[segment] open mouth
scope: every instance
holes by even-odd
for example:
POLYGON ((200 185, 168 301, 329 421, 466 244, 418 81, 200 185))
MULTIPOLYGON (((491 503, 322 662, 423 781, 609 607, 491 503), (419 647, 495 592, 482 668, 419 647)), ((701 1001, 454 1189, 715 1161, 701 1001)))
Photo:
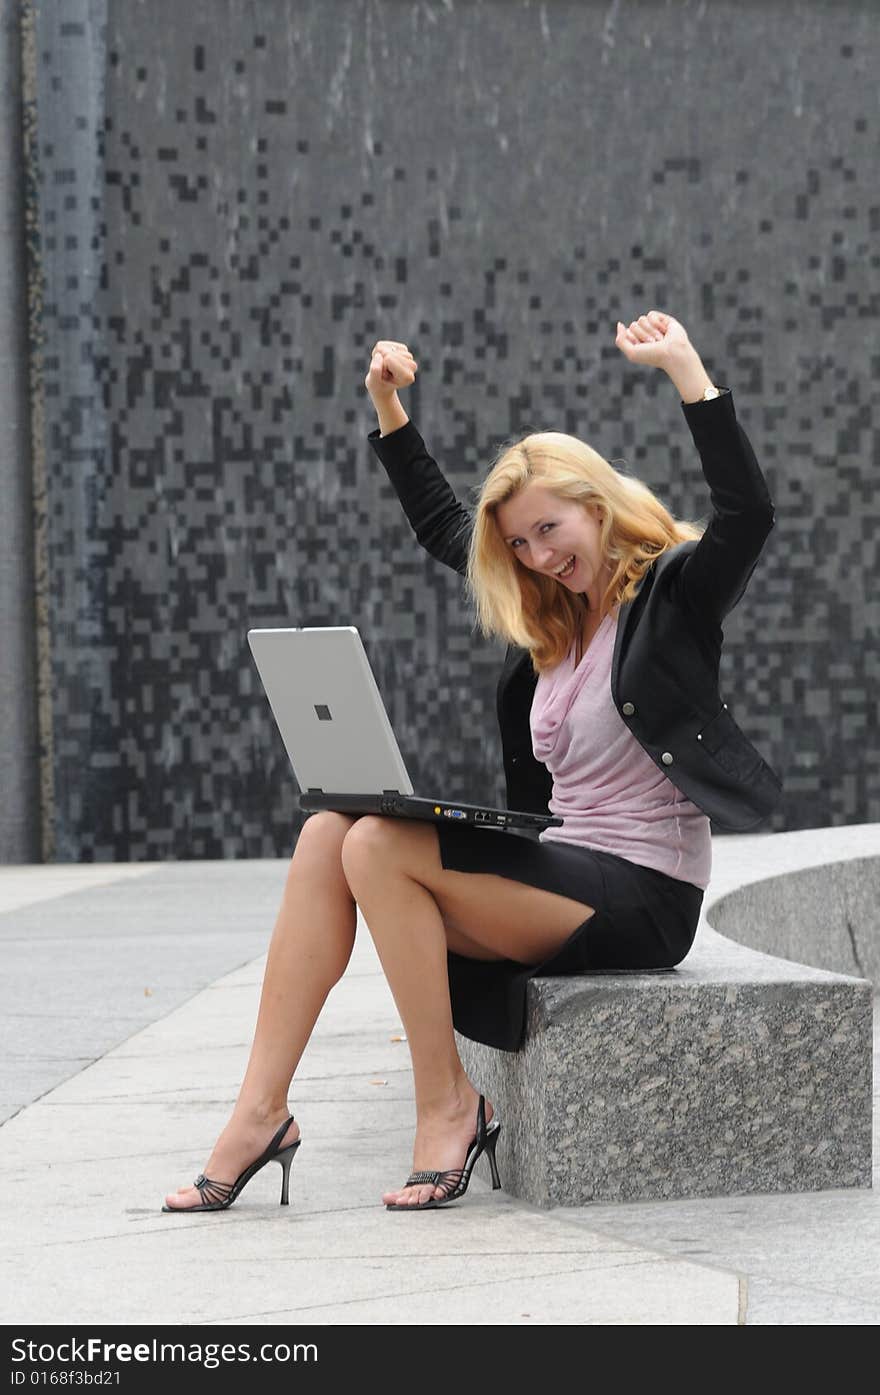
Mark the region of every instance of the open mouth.
POLYGON ((575 555, 571 555, 564 567, 560 570, 554 572, 553 575, 559 579, 564 579, 571 576, 576 566, 576 559, 575 555))

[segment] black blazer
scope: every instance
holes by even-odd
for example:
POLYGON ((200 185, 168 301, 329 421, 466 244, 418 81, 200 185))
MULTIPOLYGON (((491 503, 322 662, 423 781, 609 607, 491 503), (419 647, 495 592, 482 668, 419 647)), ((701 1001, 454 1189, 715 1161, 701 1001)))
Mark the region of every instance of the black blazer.
MULTIPOLYGON (((718 690, 723 618, 742 596, 775 519, 771 497, 748 438, 736 418, 732 393, 727 388, 711 401, 682 405, 711 494, 712 517, 702 538, 669 548, 646 572, 634 600, 620 607, 611 678, 612 698, 623 721, 665 775, 722 829, 744 832, 764 820, 778 803, 782 783, 735 723, 718 690)), ((465 575, 473 516, 455 495, 411 421, 384 438, 374 429, 367 438, 386 470, 421 545, 438 560, 465 575)), ((533 756, 529 720, 536 679, 528 651, 510 644, 496 692, 509 808, 547 813, 552 790, 551 773, 533 756)))

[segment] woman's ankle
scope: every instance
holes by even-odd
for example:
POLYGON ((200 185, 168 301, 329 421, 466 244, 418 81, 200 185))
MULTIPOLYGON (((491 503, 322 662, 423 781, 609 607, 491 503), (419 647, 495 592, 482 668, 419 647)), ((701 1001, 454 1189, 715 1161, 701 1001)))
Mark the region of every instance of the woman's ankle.
POLYGON ((286 1098, 275 1097, 271 1099, 260 1099, 240 1098, 235 1105, 230 1121, 252 1126, 270 1125, 281 1120, 286 1115, 291 1114, 286 1098))
POLYGON ((454 1118, 458 1115, 472 1111, 480 1095, 464 1073, 444 1088, 417 1095, 417 1114, 419 1118, 440 1117, 454 1118))

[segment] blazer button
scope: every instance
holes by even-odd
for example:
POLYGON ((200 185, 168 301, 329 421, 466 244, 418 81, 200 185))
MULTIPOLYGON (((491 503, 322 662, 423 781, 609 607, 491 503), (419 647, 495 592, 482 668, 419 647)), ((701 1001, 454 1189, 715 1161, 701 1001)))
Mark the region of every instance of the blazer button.
POLYGON ((661 759, 664 764, 668 766, 673 763, 673 755, 667 751, 662 753, 661 759))
POLYGON ((622 709, 623 714, 627 716, 631 716, 636 712, 633 703, 628 701, 623 704, 622 709))
POLYGON ((515 764, 518 762, 518 758, 515 754, 511 758, 511 764, 515 764))

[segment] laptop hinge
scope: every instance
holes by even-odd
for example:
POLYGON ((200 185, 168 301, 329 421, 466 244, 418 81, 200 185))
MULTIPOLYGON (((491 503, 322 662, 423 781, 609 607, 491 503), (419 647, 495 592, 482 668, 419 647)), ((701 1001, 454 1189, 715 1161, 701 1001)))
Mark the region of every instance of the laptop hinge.
POLYGON ((322 787, 309 787, 307 790, 307 794, 315 794, 322 795, 324 792, 322 787))
POLYGON ((382 794, 385 795, 395 795, 402 798, 401 793, 398 789, 395 788, 391 789, 383 789, 382 794))

